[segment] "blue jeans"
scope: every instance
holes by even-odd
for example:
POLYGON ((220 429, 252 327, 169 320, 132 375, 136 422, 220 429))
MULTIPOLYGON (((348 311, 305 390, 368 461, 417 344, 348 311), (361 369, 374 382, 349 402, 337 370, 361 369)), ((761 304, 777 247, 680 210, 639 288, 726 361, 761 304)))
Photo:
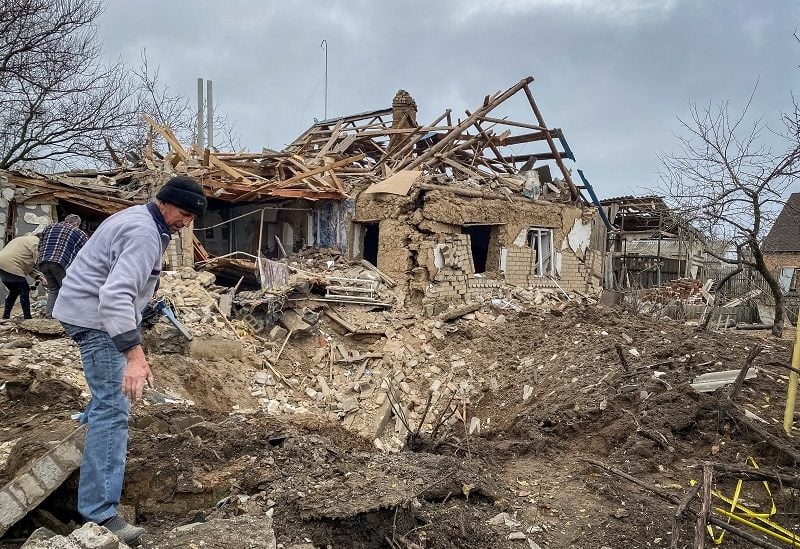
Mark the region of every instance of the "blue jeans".
POLYGON ((118 351, 107 332, 62 323, 66 332, 79 346, 85 376, 91 392, 91 399, 80 421, 88 424, 80 473, 78 493, 78 510, 86 520, 100 523, 116 515, 121 495, 125 469, 128 437, 128 421, 130 410, 130 402, 122 392, 122 382, 126 361, 123 354, 118 351))

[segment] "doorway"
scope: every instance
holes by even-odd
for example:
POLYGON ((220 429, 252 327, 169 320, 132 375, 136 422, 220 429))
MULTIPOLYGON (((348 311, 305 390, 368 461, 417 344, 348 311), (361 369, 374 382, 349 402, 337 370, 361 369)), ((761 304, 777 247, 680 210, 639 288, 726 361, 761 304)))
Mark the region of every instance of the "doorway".
POLYGON ((369 224, 364 224, 363 258, 377 267, 379 238, 379 223, 371 223, 369 224))
POLYGON ((486 266, 488 254, 491 231, 492 225, 471 225, 462 227, 462 234, 466 234, 470 236, 472 257, 475 270, 475 273, 482 273, 486 272, 486 266))

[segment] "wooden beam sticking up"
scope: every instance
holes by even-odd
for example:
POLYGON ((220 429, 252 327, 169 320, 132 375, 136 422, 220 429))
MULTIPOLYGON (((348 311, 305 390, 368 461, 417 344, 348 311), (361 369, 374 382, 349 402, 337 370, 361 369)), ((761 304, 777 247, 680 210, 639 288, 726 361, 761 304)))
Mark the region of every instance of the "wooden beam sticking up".
MULTIPOLYGON (((509 167, 505 162, 503 156, 493 141, 493 136, 489 135, 481 126, 479 120, 475 120, 474 124, 476 128, 484 139, 486 143, 491 149, 495 155, 498 160, 502 163, 505 171, 510 174, 514 173, 514 170, 509 167)), ((469 117, 470 113, 468 110, 464 112, 466 112, 469 117)))
POLYGON ((161 126, 146 114, 143 114, 143 117, 148 124, 165 139, 171 150, 176 153, 178 157, 182 160, 188 159, 188 154, 170 128, 161 126))
MULTIPOLYGON (((549 131, 546 131, 546 140, 554 157, 556 163, 561 171, 563 176, 569 187, 572 200, 577 201, 580 195, 571 178, 570 174, 565 165, 549 131)), ((536 104, 531 91, 526 82, 522 87, 534 112, 539 125, 546 130, 546 125, 542 116, 536 104)))
POLYGON ((440 152, 457 138, 468 128, 473 125, 475 121, 486 115, 501 103, 516 93, 521 89, 525 88, 527 84, 533 81, 533 77, 527 77, 510 88, 494 100, 489 102, 477 110, 475 114, 471 115, 461 122, 440 141, 414 160, 402 166, 403 169, 413 169, 422 164, 440 152))

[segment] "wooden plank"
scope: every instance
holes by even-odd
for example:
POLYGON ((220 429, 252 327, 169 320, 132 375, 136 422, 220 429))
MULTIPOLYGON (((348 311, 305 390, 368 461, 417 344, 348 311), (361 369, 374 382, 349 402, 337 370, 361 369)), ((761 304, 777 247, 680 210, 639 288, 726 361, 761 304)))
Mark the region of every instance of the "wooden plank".
POLYGON ((492 118, 487 116, 481 116, 480 119, 487 122, 512 126, 535 130, 544 131, 548 130, 542 126, 525 123, 517 122, 505 119, 492 118))
POLYGON ((374 272, 379 275, 383 282, 390 287, 394 287, 398 284, 393 279, 384 273, 369 261, 363 258, 360 262, 362 266, 363 266, 374 272))
POLYGON ((373 184, 364 191, 363 194, 384 193, 406 196, 413 185, 422 175, 422 170, 401 170, 382 181, 373 184))
POLYGON ((316 155, 315 158, 319 159, 326 155, 333 145, 338 139, 342 128, 343 122, 339 120, 330 135, 325 144, 316 155))
POLYGON ((174 135, 170 129, 159 125, 146 114, 143 114, 145 121, 157 132, 165 139, 170 147, 177 155, 183 159, 187 159, 188 155, 186 151, 174 135))
POLYGON ((490 179, 494 177, 492 174, 485 174, 482 172, 478 172, 466 167, 460 163, 449 158, 444 157, 440 155, 436 155, 436 158, 440 160, 444 163, 459 171, 477 179, 481 180, 486 179, 490 179))
MULTIPOLYGON (((341 167, 363 159, 366 156, 363 154, 355 156, 309 170, 308 171, 299 173, 285 181, 280 183, 277 188, 282 189, 287 187, 296 182, 311 176, 341 167)), ((271 185, 268 183, 237 198, 237 201, 246 199, 260 192, 271 185)), ((273 191, 272 194, 276 196, 287 196, 280 194, 275 194, 273 191)))
POLYGON ((247 180, 248 179, 243 173, 236 169, 231 167, 225 162, 221 160, 214 155, 210 153, 209 158, 210 164, 214 166, 219 168, 232 177, 237 181, 247 180))
POLYGON ((328 307, 325 307, 323 310, 324 314, 351 333, 358 331, 357 327, 347 321, 328 307))
MULTIPOLYGON (((338 200, 347 198, 347 195, 344 195, 338 192, 317 192, 301 189, 273 189, 266 193, 269 196, 292 198, 321 199, 327 199, 338 200)), ((233 201, 237 201, 242 197, 240 197, 233 201)))
MULTIPOLYGON (((560 169, 565 180, 569 187, 572 200, 577 201, 581 195, 575 186, 558 150, 549 131, 545 130, 546 134, 546 140, 554 157, 556 163, 560 169)), ((534 98, 532 93, 526 82, 522 89, 523 89, 539 125, 546 129, 546 124, 534 98)))
POLYGON ((542 131, 538 131, 534 133, 529 133, 506 137, 498 140, 502 146, 508 146, 544 140, 546 140, 546 132, 542 131))

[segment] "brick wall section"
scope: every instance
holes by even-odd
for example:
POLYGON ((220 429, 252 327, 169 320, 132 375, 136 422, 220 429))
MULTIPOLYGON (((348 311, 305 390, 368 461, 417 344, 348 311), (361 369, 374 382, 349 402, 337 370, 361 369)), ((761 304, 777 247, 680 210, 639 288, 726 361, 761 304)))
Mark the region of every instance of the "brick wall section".
POLYGON ((444 266, 435 270, 432 279, 425 292, 425 297, 435 301, 457 302, 467 300, 478 295, 486 297, 499 297, 505 294, 508 285, 529 288, 556 288, 557 284, 567 291, 575 291, 583 293, 596 293, 602 288, 602 254, 587 250, 583 259, 579 258, 569 248, 562 250, 560 277, 556 277, 556 281, 535 274, 536 262, 536 251, 526 246, 506 246, 506 270, 499 279, 474 276, 474 266, 471 253, 471 244, 469 235, 458 234, 456 235, 440 235, 437 240, 443 252, 444 266))
POLYGON ((32 466, 0 489, 0 537, 4 534, 10 527, 39 505, 42 501, 65 481, 68 476, 79 467, 82 459, 83 444, 85 435, 85 425, 77 429, 43 456, 32 462, 32 466))
POLYGON ((765 253, 764 256, 765 261, 771 272, 776 272, 783 267, 791 267, 800 268, 800 253, 765 253))
POLYGON ((190 226, 180 230, 179 233, 173 235, 170 243, 165 253, 165 269, 170 270, 176 270, 183 267, 194 268, 193 229, 194 225, 193 222, 190 226))

